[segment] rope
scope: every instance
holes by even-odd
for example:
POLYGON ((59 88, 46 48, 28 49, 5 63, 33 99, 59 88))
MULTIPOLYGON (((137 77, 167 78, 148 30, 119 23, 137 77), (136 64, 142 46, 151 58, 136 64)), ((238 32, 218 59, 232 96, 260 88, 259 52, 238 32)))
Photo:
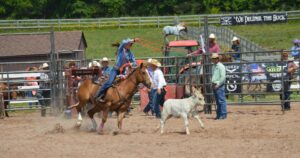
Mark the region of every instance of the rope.
POLYGON ((161 45, 157 43, 147 40, 144 39, 138 44, 142 45, 142 46, 147 48, 150 49, 155 52, 159 52, 160 54, 161 50, 161 45))

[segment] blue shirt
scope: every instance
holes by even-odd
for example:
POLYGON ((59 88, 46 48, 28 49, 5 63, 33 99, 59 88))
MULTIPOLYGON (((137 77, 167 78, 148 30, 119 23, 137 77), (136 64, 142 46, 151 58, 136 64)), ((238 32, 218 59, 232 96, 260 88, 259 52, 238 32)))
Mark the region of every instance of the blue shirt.
POLYGON ((130 52, 132 51, 125 49, 125 46, 131 42, 133 42, 133 40, 128 38, 128 39, 123 40, 118 49, 118 51, 116 61, 115 67, 118 69, 119 69, 125 64, 129 62, 132 63, 133 68, 134 67, 138 66, 137 65, 134 55, 130 52))
POLYGON ((291 55, 294 57, 299 55, 300 50, 300 46, 293 46, 291 49, 291 55))
POLYGON ((102 69, 102 76, 109 76, 110 72, 112 68, 108 66, 104 67, 102 69))

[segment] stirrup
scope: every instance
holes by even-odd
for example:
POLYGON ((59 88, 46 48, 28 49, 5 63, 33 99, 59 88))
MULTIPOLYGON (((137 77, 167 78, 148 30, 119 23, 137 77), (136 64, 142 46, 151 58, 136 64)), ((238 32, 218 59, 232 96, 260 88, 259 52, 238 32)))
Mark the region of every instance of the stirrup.
POLYGON ((100 96, 95 99, 97 101, 95 102, 99 102, 102 103, 106 101, 103 99, 104 95, 102 95, 100 96))
POLYGON ((93 80, 93 83, 99 85, 100 84, 99 80, 93 80))

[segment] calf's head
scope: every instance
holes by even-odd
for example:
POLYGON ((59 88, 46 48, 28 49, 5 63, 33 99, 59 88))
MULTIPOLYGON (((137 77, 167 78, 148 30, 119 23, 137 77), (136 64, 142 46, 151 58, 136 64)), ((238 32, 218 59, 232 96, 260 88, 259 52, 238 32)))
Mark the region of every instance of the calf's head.
POLYGON ((201 104, 199 105, 204 106, 205 104, 204 96, 203 95, 201 89, 201 87, 196 88, 198 87, 192 87, 192 91, 195 98, 196 97, 199 103, 197 104, 201 104))

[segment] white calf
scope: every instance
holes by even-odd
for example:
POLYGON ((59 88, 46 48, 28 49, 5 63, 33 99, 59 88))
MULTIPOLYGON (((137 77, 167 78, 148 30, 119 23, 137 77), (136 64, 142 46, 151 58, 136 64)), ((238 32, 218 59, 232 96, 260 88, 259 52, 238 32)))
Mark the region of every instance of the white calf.
POLYGON ((204 98, 201 92, 201 90, 193 87, 192 89, 193 93, 191 97, 183 99, 168 99, 164 104, 163 111, 161 117, 160 124, 161 134, 163 134, 164 130, 164 125, 166 121, 167 120, 173 116, 174 117, 179 117, 181 116, 184 120, 186 130, 186 134, 189 135, 190 134, 188 126, 189 122, 188 121, 188 117, 190 114, 195 118, 197 119, 203 129, 204 127, 204 126, 198 114, 197 109, 198 106, 203 106, 205 103, 204 98))

